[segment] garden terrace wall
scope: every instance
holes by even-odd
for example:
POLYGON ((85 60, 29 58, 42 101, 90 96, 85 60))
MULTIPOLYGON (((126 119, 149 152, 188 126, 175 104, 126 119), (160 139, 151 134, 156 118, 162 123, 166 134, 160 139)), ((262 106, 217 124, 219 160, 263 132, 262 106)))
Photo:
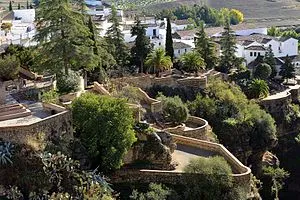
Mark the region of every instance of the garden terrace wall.
POLYGON ((189 116, 187 121, 185 127, 179 126, 174 128, 170 128, 164 129, 164 130, 173 134, 179 135, 192 138, 203 140, 208 140, 207 134, 209 130, 209 125, 207 121, 201 118, 196 117, 192 116, 189 116), (189 122, 198 126, 196 128, 190 127, 188 127, 189 122), (186 128, 187 127, 189 128, 186 128))
POLYGON ((71 112, 67 110, 61 111, 62 107, 52 104, 44 104, 44 108, 52 111, 52 113, 57 113, 34 123, 24 124, 2 127, 0 127, 0 138, 9 141, 21 144, 27 144, 29 140, 36 137, 40 134, 45 134, 46 137, 55 137, 59 136, 64 135, 72 137, 73 132, 72 127, 72 119, 71 112))

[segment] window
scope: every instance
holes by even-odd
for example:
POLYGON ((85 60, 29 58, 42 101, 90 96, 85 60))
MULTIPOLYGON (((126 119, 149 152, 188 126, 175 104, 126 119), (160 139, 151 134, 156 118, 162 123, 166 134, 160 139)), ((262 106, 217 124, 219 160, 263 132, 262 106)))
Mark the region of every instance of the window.
POLYGON ((159 42, 159 46, 161 46, 161 42, 159 42))
POLYGON ((250 57, 254 56, 253 55, 253 52, 250 52, 250 57))
POLYGON ((153 36, 156 36, 156 29, 153 29, 153 36))
POLYGON ((180 54, 180 50, 178 50, 178 54, 180 54))
POLYGON ((296 63, 296 66, 300 65, 298 64, 300 63, 296 63))
POLYGON ((254 52, 254 57, 256 57, 256 52, 254 52))
POLYGON ((187 51, 187 49, 185 49, 185 54, 187 51))
POLYGON ((258 52, 258 56, 262 55, 260 54, 262 53, 258 52))

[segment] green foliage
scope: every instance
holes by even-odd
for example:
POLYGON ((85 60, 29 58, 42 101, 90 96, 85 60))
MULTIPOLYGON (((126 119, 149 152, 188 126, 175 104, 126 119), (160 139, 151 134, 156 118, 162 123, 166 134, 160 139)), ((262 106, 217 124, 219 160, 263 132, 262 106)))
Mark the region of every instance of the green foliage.
POLYGON ((201 69, 203 69, 205 68, 205 64, 204 61, 198 53, 194 51, 190 51, 192 52, 185 53, 180 59, 183 65, 183 70, 187 71, 188 72, 197 72, 201 69))
POLYGON ((70 0, 61 1, 51 0, 41 0, 37 12, 36 20, 37 22, 37 35, 35 35, 35 40, 40 43, 39 53, 35 61, 46 71, 51 71, 59 74, 63 73, 68 74, 69 69, 77 70, 82 68, 87 69, 93 69, 98 63, 99 57, 94 54, 92 46, 93 42, 90 38, 90 33, 85 21, 86 19, 83 15, 73 4, 70 0))
POLYGON ((200 27, 195 37, 195 49, 200 55, 202 59, 203 57, 204 63, 205 61, 206 68, 211 69, 216 67, 217 63, 217 58, 216 54, 215 45, 211 39, 207 36, 204 30, 204 26, 203 22, 201 22, 200 27))
POLYGON ((231 69, 237 68, 238 69, 239 69, 241 64, 242 64, 240 59, 236 57, 235 53, 236 51, 236 36, 234 35, 229 23, 228 21, 225 25, 224 30, 224 32, 222 32, 222 37, 220 41, 221 43, 221 48, 222 54, 220 58, 220 62, 218 67, 217 70, 224 73, 229 73, 231 69))
POLYGON ((287 80, 293 78, 295 78, 295 68, 293 64, 292 63, 291 58, 288 57, 290 56, 286 56, 284 60, 284 64, 281 66, 279 74, 280 76, 281 74, 282 78, 287 80))
POLYGON ((278 27, 273 26, 269 28, 267 32, 268 35, 277 37, 281 35, 280 33, 280 29, 276 28, 278 27))
POLYGON ((17 78, 18 76, 20 64, 16 57, 14 56, 7 56, 2 59, 0 59, 0 80, 4 80, 3 81, 7 80, 11 80, 17 78))
POLYGON ((246 152, 250 155, 254 152, 263 152, 273 146, 276 139, 276 128, 274 119, 262 109, 254 101, 249 101, 239 87, 230 84, 217 79, 209 80, 209 84, 206 91, 207 95, 206 97, 198 96, 195 101, 189 102, 189 107, 191 115, 193 115, 207 119, 213 130, 222 144, 229 148, 231 152, 235 153, 242 162, 247 162, 247 156, 239 157, 241 151, 246 152), (248 138, 248 144, 240 140, 240 138, 248 138))
POLYGON ((141 73, 145 72, 144 67, 143 68, 144 61, 149 53, 150 53, 152 49, 152 45, 150 44, 150 40, 146 35, 146 30, 144 26, 142 25, 140 20, 138 18, 135 25, 135 26, 132 27, 131 32, 132 36, 137 36, 135 40, 135 44, 133 48, 131 49, 132 57, 139 63, 140 67, 139 72, 141 73))
POLYGON ((275 67, 276 63, 276 62, 273 51, 272 50, 271 46, 269 46, 264 57, 263 62, 267 64, 271 67, 272 71, 270 75, 271 78, 274 78, 277 74, 276 65, 275 67))
POLYGON ((11 165, 12 163, 12 158, 14 149, 14 145, 9 142, 5 142, 2 140, 0 140, 0 165, 6 165, 10 163, 11 165))
POLYGON ((145 193, 140 193, 136 190, 133 191, 131 197, 130 195, 130 199, 137 200, 167 200, 169 196, 171 196, 173 191, 161 184, 150 183, 148 191, 145 193))
POLYGON ((151 52, 146 59, 145 65, 154 73, 156 73, 157 76, 159 76, 159 72, 166 70, 168 70, 172 68, 173 64, 170 56, 167 56, 165 50, 161 48, 157 48, 159 49, 156 49, 151 52))
POLYGON ((103 96, 96 96, 98 95, 88 93, 83 95, 74 101, 72 105, 74 124, 77 133, 88 151, 90 157, 95 165, 99 164, 104 171, 120 168, 122 164, 122 158, 136 140, 133 129, 133 124, 134 122, 131 110, 126 104, 126 100, 103 96))
POLYGON ((292 103, 288 105, 288 111, 286 115, 285 116, 285 122, 286 122, 291 125, 293 126, 297 121, 299 118, 300 120, 300 109, 299 105, 295 104, 292 104, 292 103))
POLYGON ((9 1, 9 11, 12 11, 13 10, 12 5, 12 1, 9 1))
POLYGON ((56 90, 52 89, 54 90, 47 91, 49 92, 44 92, 42 96, 42 101, 48 103, 54 103, 54 104, 58 102, 58 99, 59 95, 56 90))
POLYGON ((180 124, 186 121, 188 117, 188 114, 189 112, 187 107, 178 96, 172 97, 166 97, 162 95, 161 94, 158 98, 158 100, 161 100, 163 105, 163 113, 164 117, 168 122, 172 122, 174 124, 180 124))
POLYGON ((256 78, 265 80, 269 78, 272 72, 272 68, 267 64, 265 63, 261 63, 263 64, 259 64, 256 68, 254 72, 254 77, 256 78))
POLYGON ((63 74, 57 77, 57 89, 60 94, 67 94, 69 93, 78 91, 79 87, 79 84, 80 78, 78 73, 73 71, 70 71, 68 75, 63 74))
POLYGON ((173 62, 174 56, 173 40, 172 37, 172 29, 171 25, 170 18, 167 18, 167 23, 166 38, 165 51, 166 49, 166 55, 170 57, 173 62))
POLYGON ((250 95, 251 98, 264 98, 268 96, 269 94, 269 87, 266 81, 258 79, 253 79, 249 85, 248 91, 250 95))
POLYGON ((279 200, 279 191, 283 188, 284 182, 285 179, 289 177, 289 173, 283 169, 278 167, 274 168, 270 166, 268 167, 264 167, 263 170, 263 174, 267 176, 271 177, 272 181, 272 185, 273 183, 271 190, 275 200, 279 200))
POLYGON ((225 25, 227 18, 230 18, 230 22, 234 23, 232 24, 237 24, 243 21, 243 13, 242 13, 238 10, 234 9, 230 10, 226 8, 217 9, 209 7, 206 5, 202 5, 196 4, 192 6, 186 6, 184 5, 176 7, 172 9, 166 9, 160 12, 158 15, 159 18, 168 17, 177 19, 181 20, 186 19, 192 19, 198 27, 200 25, 203 20, 205 24, 208 24, 212 26, 218 26, 225 25))
POLYGON ((129 58, 128 50, 124 40, 124 37, 120 28, 119 17, 118 19, 116 7, 112 6, 112 10, 110 20, 112 24, 108 29, 106 35, 106 40, 107 42, 110 46, 110 51, 109 51, 113 56, 116 61, 116 62, 119 67, 123 67, 127 66, 129 58))
POLYGON ((192 174, 196 174, 186 180, 185 195, 185 199, 209 199, 224 200, 245 199, 245 194, 241 194, 235 187, 233 184, 232 172, 231 168, 228 164, 223 157, 216 156, 208 158, 200 157, 196 159, 191 160, 189 164, 185 167, 184 172, 192 174))

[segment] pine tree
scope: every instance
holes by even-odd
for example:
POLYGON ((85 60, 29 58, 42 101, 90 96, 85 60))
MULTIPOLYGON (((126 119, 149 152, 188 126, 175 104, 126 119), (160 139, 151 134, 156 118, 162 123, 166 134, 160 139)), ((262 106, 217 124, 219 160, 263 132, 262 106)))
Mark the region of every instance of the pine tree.
POLYGON ((135 23, 135 26, 132 27, 131 32, 132 36, 136 36, 135 43, 135 44, 131 51, 132 53, 132 57, 136 59, 140 66, 139 72, 142 73, 145 71, 144 68, 144 62, 148 54, 151 52, 152 46, 150 43, 150 39, 146 36, 146 30, 144 26, 142 25, 140 20, 138 18, 135 23))
POLYGON ((263 60, 264 60, 264 62, 268 64, 271 67, 272 71, 271 75, 269 76, 272 78, 274 78, 277 74, 276 66, 274 65, 276 65, 276 61, 274 57, 274 54, 270 45, 267 50, 263 60))
POLYGON ((216 67, 217 63, 217 58, 216 53, 215 46, 213 42, 210 38, 208 38, 204 30, 204 27, 203 22, 201 22, 199 30, 196 34, 195 41, 195 48, 196 50, 204 60, 205 64, 206 64, 206 68, 211 69, 216 67))
POLYGON ((295 78, 295 68, 293 64, 292 63, 291 58, 287 55, 285 58, 284 63, 281 67, 280 70, 279 75, 281 75, 283 79, 289 80, 287 79, 295 78))
POLYGON ((9 11, 12 11, 13 10, 12 6, 12 2, 10 0, 9 5, 9 11))
POLYGON ((113 5, 111 13, 111 18, 110 20, 112 23, 111 27, 107 30, 106 37, 107 43, 111 45, 111 49, 110 53, 114 56, 114 58, 116 61, 118 66, 121 67, 126 67, 128 64, 129 59, 128 49, 125 43, 124 36, 121 31, 120 29, 120 25, 119 20, 117 15, 117 11, 115 7, 113 5))
POLYGON ((40 43, 41 46, 39 55, 36 61, 39 61, 39 65, 44 67, 44 70, 50 70, 59 74, 63 73, 68 74, 69 69, 77 70, 82 68, 89 69, 93 68, 97 62, 97 58, 94 54, 91 46, 92 42, 89 37, 89 30, 85 23, 84 18, 81 13, 77 12, 72 6, 69 0, 60 1, 54 0, 40 0, 39 9, 37 12, 37 27, 38 33, 35 37, 35 40, 40 43))
POLYGON ((167 23, 166 38, 166 48, 165 46, 166 51, 166 55, 171 57, 172 62, 174 58, 174 50, 173 45, 172 32, 170 20, 171 19, 167 18, 167 23))
POLYGON ((18 3, 18 10, 22 9, 21 8, 20 3, 18 3))
POLYGON ((30 8, 29 5, 29 1, 27 0, 26 4, 26 8, 29 9, 30 8))
POLYGON ((239 68, 241 64, 241 60, 237 58, 235 54, 236 50, 236 37, 230 26, 229 20, 227 20, 227 21, 224 28, 224 32, 222 33, 222 37, 220 41, 221 43, 221 49, 222 53, 220 59, 218 70, 224 73, 228 73, 231 69, 235 68, 239 68))

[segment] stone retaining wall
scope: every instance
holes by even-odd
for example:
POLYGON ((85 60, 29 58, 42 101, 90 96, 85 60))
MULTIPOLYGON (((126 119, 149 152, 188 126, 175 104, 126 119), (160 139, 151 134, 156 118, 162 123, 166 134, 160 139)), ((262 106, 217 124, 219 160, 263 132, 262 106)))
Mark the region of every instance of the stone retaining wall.
POLYGON ((59 136, 63 134, 65 135, 72 136, 73 132, 72 127, 72 119, 71 112, 67 110, 60 112, 61 107, 51 104, 45 104, 45 109, 50 109, 58 113, 50 116, 39 121, 35 123, 29 124, 15 125, 4 127, 0 127, 0 138, 3 138, 5 140, 22 144, 27 144, 29 139, 43 133, 47 137, 54 137, 59 136))
POLYGON ((207 134, 208 132, 209 126, 207 121, 201 118, 195 117, 190 115, 186 123, 187 125, 183 126, 185 127, 179 126, 174 128, 170 128, 164 129, 164 130, 173 134, 179 135, 192 138, 203 140, 208 140, 207 134), (189 122, 190 123, 192 123, 198 126, 197 128, 188 127, 189 122))

